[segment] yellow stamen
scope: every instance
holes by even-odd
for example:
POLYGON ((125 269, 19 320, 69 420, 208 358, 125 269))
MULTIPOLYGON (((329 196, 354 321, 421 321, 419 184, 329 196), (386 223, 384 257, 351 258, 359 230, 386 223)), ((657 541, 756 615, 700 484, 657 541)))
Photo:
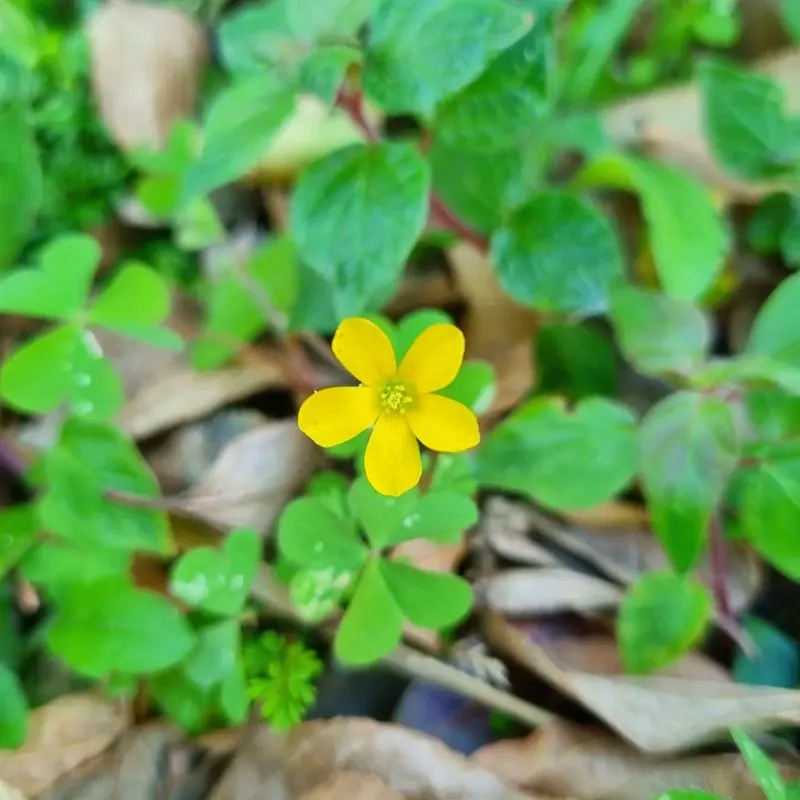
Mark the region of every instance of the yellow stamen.
POLYGON ((414 400, 410 387, 404 383, 393 381, 385 383, 380 394, 380 400, 383 412, 403 414, 413 406, 414 400))

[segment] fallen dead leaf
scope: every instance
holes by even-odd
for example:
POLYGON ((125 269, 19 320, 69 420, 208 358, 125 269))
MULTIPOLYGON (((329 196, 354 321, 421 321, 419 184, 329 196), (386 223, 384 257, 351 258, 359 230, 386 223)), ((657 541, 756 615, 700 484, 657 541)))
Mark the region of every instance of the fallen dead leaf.
POLYGON ((30 716, 28 737, 23 747, 15 751, 0 750, 0 780, 25 793, 34 796, 40 795, 62 777, 107 749, 128 725, 127 715, 123 706, 91 693, 83 693, 63 696, 33 711, 30 716))
MULTIPOLYGON (((763 793, 740 756, 735 754, 712 755, 674 759, 648 758, 612 736, 600 730, 555 720, 525 738, 497 742, 486 746, 472 756, 474 762, 498 775, 508 783, 528 792, 544 792, 561 797, 572 797, 578 800, 650 800, 669 790, 681 788, 701 789, 732 800, 763 800, 763 793)), ((800 777, 800 769, 783 764, 782 771, 786 779, 800 777)))
POLYGON ((649 519, 645 507, 639 504, 618 500, 612 500, 591 508, 575 510, 561 510, 561 515, 570 522, 590 528, 609 529, 630 528, 649 529, 649 519))
POLYGON ((86 29, 91 51, 93 87, 102 118, 116 143, 124 152, 143 145, 163 147, 174 122, 193 114, 200 76, 208 57, 207 37, 201 25, 178 9, 131 0, 110 0, 92 16, 86 29))
POLYGON ((338 772, 351 771, 373 775, 408 800, 511 800, 521 797, 489 772, 474 766, 464 757, 454 752, 432 737, 398 726, 361 718, 335 718, 302 723, 284 737, 277 736, 264 727, 257 729, 253 737, 235 758, 210 800, 289 800, 309 792, 338 772))
POLYGON ((0 800, 27 800, 26 795, 17 789, 1 781, 0 782, 0 800))
POLYGON ((300 795, 297 800, 404 800, 404 796, 389 787, 376 776, 354 771, 339 771, 313 789, 300 795))
POLYGON ((317 450, 311 441, 300 432, 294 418, 268 422, 260 427, 236 436, 224 447, 211 467, 191 489, 169 501, 171 509, 191 515, 219 528, 248 527, 265 534, 281 510, 295 492, 311 475, 317 463, 317 450))
POLYGON ((581 612, 605 610, 616 607, 622 600, 623 594, 620 589, 607 581, 567 569, 554 567, 534 569, 519 568, 500 571, 480 582, 476 588, 486 605, 493 610, 512 616, 532 616, 566 612, 581 612))
POLYGON ((469 305, 463 324, 467 347, 467 357, 487 361, 494 368, 497 381, 497 394, 488 415, 499 414, 515 406, 530 390, 535 380, 532 341, 538 324, 537 314, 514 301, 500 288, 495 271, 491 268, 486 255, 468 243, 460 243, 447 251, 458 289, 469 305))

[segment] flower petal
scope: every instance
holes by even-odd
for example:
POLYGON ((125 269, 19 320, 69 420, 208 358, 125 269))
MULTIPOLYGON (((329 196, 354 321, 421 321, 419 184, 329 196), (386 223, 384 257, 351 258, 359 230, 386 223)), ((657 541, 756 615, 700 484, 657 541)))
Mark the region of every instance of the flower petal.
POLYGON ((477 418, 471 410, 457 401, 435 394, 427 394, 418 397, 414 408, 405 414, 415 436, 429 449, 440 452, 457 452, 472 448, 480 443, 480 432, 477 418))
POLYGON ((387 496, 399 496, 418 484, 422 471, 419 447, 404 415, 382 414, 378 420, 368 442, 365 454, 365 471, 367 479, 376 491, 387 496))
POLYGON ((379 412, 375 390, 365 387, 337 387, 323 389, 312 394, 302 404, 298 413, 298 425, 301 431, 318 445, 324 447, 335 446, 355 437, 374 423, 379 412))
POLYGON ((449 324, 435 324, 424 330, 413 343, 399 366, 398 375, 412 384, 417 392, 424 393, 433 392, 443 388, 451 383, 459 372, 463 359, 465 347, 464 336, 458 328, 449 324))
POLYGON ((377 325, 365 318, 348 318, 343 321, 336 330, 332 343, 333 353, 342 365, 364 385, 375 386, 396 375, 396 361, 392 343, 386 335, 377 325))

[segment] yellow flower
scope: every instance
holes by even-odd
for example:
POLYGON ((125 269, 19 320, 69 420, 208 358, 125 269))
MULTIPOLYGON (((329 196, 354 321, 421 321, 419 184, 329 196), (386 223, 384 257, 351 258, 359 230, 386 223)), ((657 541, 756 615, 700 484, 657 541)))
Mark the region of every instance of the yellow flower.
POLYGON ((420 480, 422 469, 418 441, 433 451, 456 452, 475 447, 480 441, 478 422, 472 411, 457 401, 435 394, 454 380, 461 366, 464 353, 464 336, 457 327, 447 324, 434 324, 417 337, 398 367, 392 343, 378 326, 364 318, 348 318, 340 324, 333 338, 332 350, 339 362, 360 381, 360 386, 328 388, 315 392, 301 406, 298 416, 298 427, 317 444, 323 447, 332 447, 349 440, 374 425, 365 453, 365 475, 376 490, 384 495, 397 496, 414 487, 420 480))

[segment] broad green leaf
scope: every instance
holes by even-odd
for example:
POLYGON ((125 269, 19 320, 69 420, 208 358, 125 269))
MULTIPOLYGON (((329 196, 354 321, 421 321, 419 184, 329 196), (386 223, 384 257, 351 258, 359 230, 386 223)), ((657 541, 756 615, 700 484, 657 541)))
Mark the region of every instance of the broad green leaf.
POLYGON ((414 112, 430 115, 439 101, 462 88, 478 77, 492 59, 519 39, 530 29, 533 19, 531 14, 499 0, 406 0, 401 5, 392 0, 376 0, 365 61, 364 86, 369 96, 389 113, 414 112))
POLYGON ((300 81, 304 91, 315 95, 327 103, 332 104, 336 98, 337 93, 345 78, 348 69, 352 64, 360 63, 362 56, 361 52, 355 48, 347 45, 332 44, 320 47, 313 52, 303 63, 300 72, 300 81))
POLYGON ((33 13, 26 13, 11 0, 0 0, 0 53, 29 69, 34 68, 39 60, 40 54, 40 46, 37 40, 37 32, 33 22, 33 13))
POLYGON ((704 585, 668 572, 652 572, 646 574, 633 585, 624 598, 618 617, 617 628, 622 658, 627 671, 633 673, 647 673, 669 665, 687 652, 701 637, 712 615, 713 603, 710 593, 704 585))
POLYGON ((257 164, 275 135, 295 108, 295 97, 291 91, 280 84, 278 78, 266 72, 255 76, 238 80, 218 95, 211 106, 204 124, 204 144, 199 158, 188 170, 182 192, 182 204, 186 205, 195 198, 241 177, 257 164))
POLYGON ((37 534, 39 533, 39 525, 35 507, 31 504, 24 504, 0 510, 0 579, 21 560, 29 550, 34 547, 37 534))
POLYGON ((301 569, 292 576, 290 583, 290 594, 292 602, 305 619, 312 623, 320 622, 332 614, 339 606, 345 594, 358 576, 352 569, 340 569, 329 567, 314 567, 301 569))
POLYGON ((28 730, 28 703, 18 678, 8 667, 0 662, 0 707, 3 711, 0 715, 0 749, 17 749, 26 742, 28 730))
POLYGON ((91 333, 72 325, 65 325, 53 329, 28 341, 14 352, 0 368, 0 393, 10 405, 21 410, 38 414, 47 414, 65 403, 78 416, 94 419, 105 419, 111 417, 121 408, 124 398, 122 382, 107 360, 103 358, 95 339, 91 333))
POLYGON ((760 204, 749 221, 747 228, 748 243, 759 253, 780 253, 787 266, 795 269, 800 267, 800 195, 782 192, 769 196, 760 204))
POLYGON ((331 0, 321 3, 316 0, 290 0, 286 5, 287 21, 293 33, 300 39, 314 41, 324 38, 350 37, 357 33, 371 12, 374 0, 331 0))
POLYGON ((127 326, 134 325, 157 325, 165 320, 170 310, 170 297, 167 285, 159 274, 144 264, 128 263, 116 274, 95 300, 89 312, 88 322, 115 330, 120 325, 127 326))
POLYGON ((0 174, 3 178, 0 188, 0 218, 3 222, 0 238, 0 272, 6 269, 14 260, 27 237, 42 203, 43 181, 39 155, 27 117, 27 111, 22 103, 12 101, 0 109, 0 174))
POLYGON ((60 595, 55 617, 48 631, 48 643, 51 649, 75 671, 92 678, 101 678, 115 671, 142 674, 158 672, 186 658, 194 643, 194 638, 180 611, 167 600, 153 593, 135 588, 116 579, 107 579, 91 583, 77 583, 70 586, 60 595))
POLYGON ((701 64, 699 72, 705 131, 715 156, 728 171, 746 180, 760 180, 778 177, 796 167, 799 155, 796 132, 797 124, 785 115, 783 93, 780 87, 771 79, 741 67, 737 68, 718 62, 708 61, 701 64))
POLYGON ((45 465, 49 488, 39 505, 40 520, 45 528, 60 535, 79 546, 167 553, 172 549, 167 518, 163 510, 125 504, 108 497, 108 492, 120 492, 145 499, 157 499, 160 495, 158 483, 136 448, 118 428, 72 418, 62 428, 60 444, 47 453, 45 465))
POLYGON ((206 691, 189 680, 184 670, 180 666, 165 671, 153 676, 148 683, 154 699, 172 721, 188 733, 199 733, 205 725, 208 707, 208 696, 206 691))
POLYGON ((398 281, 406 260, 425 224, 428 212, 429 170, 424 158, 412 144, 384 142, 348 146, 325 157, 304 171, 293 193, 290 216, 292 236, 303 259, 326 280, 340 316, 361 313, 378 298, 382 298, 398 281))
POLYGON ((671 395, 657 405, 645 416, 640 429, 640 465, 644 491, 654 530, 676 570, 683 572, 691 569, 703 551, 711 518, 738 461, 739 445, 733 411, 725 402, 711 396, 689 391, 681 391, 671 395))
POLYGON ((401 641, 403 616, 388 587, 379 562, 371 559, 366 564, 357 585, 352 599, 339 626, 334 644, 334 651, 338 659, 348 666, 365 665, 376 661, 394 649, 401 641))
POLYGON ((800 448, 794 440, 766 445, 760 450, 754 464, 745 468, 741 476, 741 529, 759 554, 777 569, 796 580, 800 578, 800 448))
POLYGON ((174 238, 176 246, 183 251, 192 252, 202 250, 225 239, 226 235, 225 229, 213 204, 207 197, 197 197, 177 212, 174 222, 174 238))
POLYGON ((287 51, 291 54, 291 42, 294 33, 288 21, 287 4, 284 0, 263 0, 234 9, 224 16, 217 31, 222 60, 231 72, 235 74, 258 73, 262 75, 266 68, 281 63, 285 59, 287 51))
POLYGON ((327 280, 319 273, 301 261, 297 266, 297 295, 292 307, 288 322, 287 331, 293 332, 310 330, 325 334, 331 334, 335 331, 340 319, 334 307, 335 299, 331 294, 327 280))
POLYGON ((306 487, 305 494, 309 497, 317 498, 323 501, 337 517, 348 518, 349 510, 347 495, 350 485, 349 481, 343 474, 330 470, 322 470, 313 476, 306 487))
POLYGON ((551 99, 550 86, 554 72, 552 33, 545 22, 537 22, 531 31, 495 59, 477 79, 442 104, 438 111, 435 126, 437 137, 447 144, 464 150, 489 151, 505 150, 530 139, 531 132, 548 113, 551 99))
POLYGON ((245 722, 250 704, 245 680, 244 669, 241 657, 238 657, 234 668, 222 683, 219 700, 221 710, 229 722, 235 725, 240 725, 245 722))
POLYGON ((602 156, 591 163, 577 176, 581 186, 621 188, 636 191, 640 196, 646 220, 657 273, 665 293, 677 301, 695 302, 711 288, 723 268, 730 245, 730 238, 721 215, 714 205, 709 191, 686 174, 659 163, 638 158, 614 154, 602 156))
POLYGON ((784 26, 792 38, 796 42, 800 42, 800 5, 794 0, 780 0, 780 5, 784 26))
POLYGON ((17 270, 0 279, 0 313, 14 313, 32 317, 50 319, 70 319, 83 310, 93 276, 100 259, 100 246, 94 238, 80 235, 67 235, 54 240, 44 247, 39 254, 39 267, 17 270))
POLYGON ((768 356, 795 367, 800 367, 800 328, 795 322, 796 310, 800 301, 800 275, 793 275, 782 282, 760 309, 750 333, 745 352, 757 355, 768 356))
POLYGON ((77 547, 70 543, 57 541, 45 541, 34 548, 25 558, 22 564, 22 569, 26 578, 38 587, 43 588, 51 595, 56 595, 66 587, 75 582, 93 582, 104 578, 128 576, 131 568, 132 553, 116 548, 102 548, 95 545, 88 547, 77 547))
POLYGON ((230 533, 224 541, 221 550, 209 547, 197 547, 186 553, 175 566, 170 577, 170 590, 173 595, 189 605, 218 615, 233 616, 242 611, 258 568, 261 545, 259 536, 253 531, 246 529, 237 529, 230 533))
POLYGON ((459 492, 451 490, 430 490, 422 496, 414 509, 403 521, 400 527, 395 529, 386 544, 391 545, 414 539, 425 539, 440 543, 458 543, 462 541, 467 530, 477 523, 479 515, 477 506, 472 499, 459 492))
MULTIPOLYGON (((440 309, 424 308, 413 312, 407 315, 398 323, 394 329, 390 329, 388 333, 393 342, 398 363, 400 362, 416 339, 420 335, 429 327, 435 324, 454 324, 451 316, 440 309)), ((379 320, 374 320, 377 324, 381 324, 379 320)))
POLYGON ((234 670, 240 646, 239 623, 235 620, 226 620, 202 628, 196 632, 196 641, 194 647, 187 657, 183 668, 190 680, 199 687, 207 688, 220 683, 234 670))
POLYGON ((741 727, 731 729, 731 735, 734 740, 750 770, 758 782, 768 800, 786 800, 787 796, 786 787, 775 764, 771 760, 755 743, 741 727))
POLYGON ((477 454, 477 476, 480 484, 502 490, 519 492, 547 506, 558 509, 586 508, 608 500, 623 489, 633 477, 637 467, 637 442, 634 418, 628 409, 600 397, 583 400, 570 411, 557 399, 541 398, 529 402, 502 423, 486 438, 477 454))
POLYGON ((336 516, 320 498, 305 497, 292 501, 284 510, 278 523, 278 543, 281 553, 296 564, 309 567, 330 567, 339 570, 358 570, 365 560, 367 553, 357 536, 352 523, 336 516))
POLYGON ((513 186, 523 172, 525 162, 523 150, 517 144, 502 150, 470 150, 456 148, 437 136, 429 153, 434 188, 449 208, 468 224, 483 233, 489 233, 500 226, 512 207, 513 186))
POLYGON ((450 454, 439 453, 433 467, 433 474, 429 488, 429 492, 448 491, 454 491, 467 496, 473 496, 477 491, 478 485, 475 477, 472 457, 464 453, 450 454))
POLYGON ((767 389, 748 392, 745 400, 745 406, 749 422, 754 426, 759 441, 774 441, 789 438, 800 434, 800 398, 789 396, 779 391, 767 389))
POLYGON ((382 576, 395 602, 405 618, 414 624, 427 628, 439 629, 455 624, 465 617, 472 605, 472 591, 469 583, 457 576, 439 572, 426 571, 400 562, 381 560, 379 563, 382 576))
POLYGON ((541 311, 554 311, 587 315, 607 310, 609 288, 622 274, 622 261, 619 243, 609 221, 588 202, 570 193, 559 191, 542 192, 511 214, 505 226, 496 231, 491 238, 491 252, 503 288, 518 301, 541 311))
POLYGON ((700 388, 738 384, 748 386, 770 385, 779 388, 792 395, 800 395, 800 367, 788 365, 773 358, 743 354, 737 358, 714 360, 692 375, 691 380, 693 386, 700 388))
POLYGON ((690 374, 701 366, 710 348, 711 336, 711 324, 700 308, 664 295, 630 286, 616 286, 611 295, 610 315, 621 349, 625 355, 642 374, 651 375, 675 373, 685 375, 690 374))
POLYGON ((378 549, 386 547, 395 542, 397 536, 408 520, 414 517, 420 500, 420 495, 418 489, 413 489, 397 497, 386 496, 377 492, 365 478, 358 478, 353 483, 348 496, 351 509, 366 533, 373 548, 378 549))
POLYGON ((796 686, 800 675, 800 658, 796 642, 764 620, 751 616, 745 620, 744 629, 755 646, 754 652, 748 654, 741 651, 737 653, 733 668, 733 676, 738 683, 760 686, 771 686, 792 689, 796 686))
POLYGON ((556 322, 541 326, 534 341, 536 370, 538 381, 536 388, 538 394, 558 394, 575 401, 594 395, 613 396, 616 390, 618 369, 616 353, 606 334, 588 324, 568 324, 556 322))
POLYGON ((477 416, 483 414, 489 410, 495 398, 497 389, 494 371, 490 364, 484 361, 466 361, 454 381, 446 387, 437 393, 455 400, 470 408, 477 416))

